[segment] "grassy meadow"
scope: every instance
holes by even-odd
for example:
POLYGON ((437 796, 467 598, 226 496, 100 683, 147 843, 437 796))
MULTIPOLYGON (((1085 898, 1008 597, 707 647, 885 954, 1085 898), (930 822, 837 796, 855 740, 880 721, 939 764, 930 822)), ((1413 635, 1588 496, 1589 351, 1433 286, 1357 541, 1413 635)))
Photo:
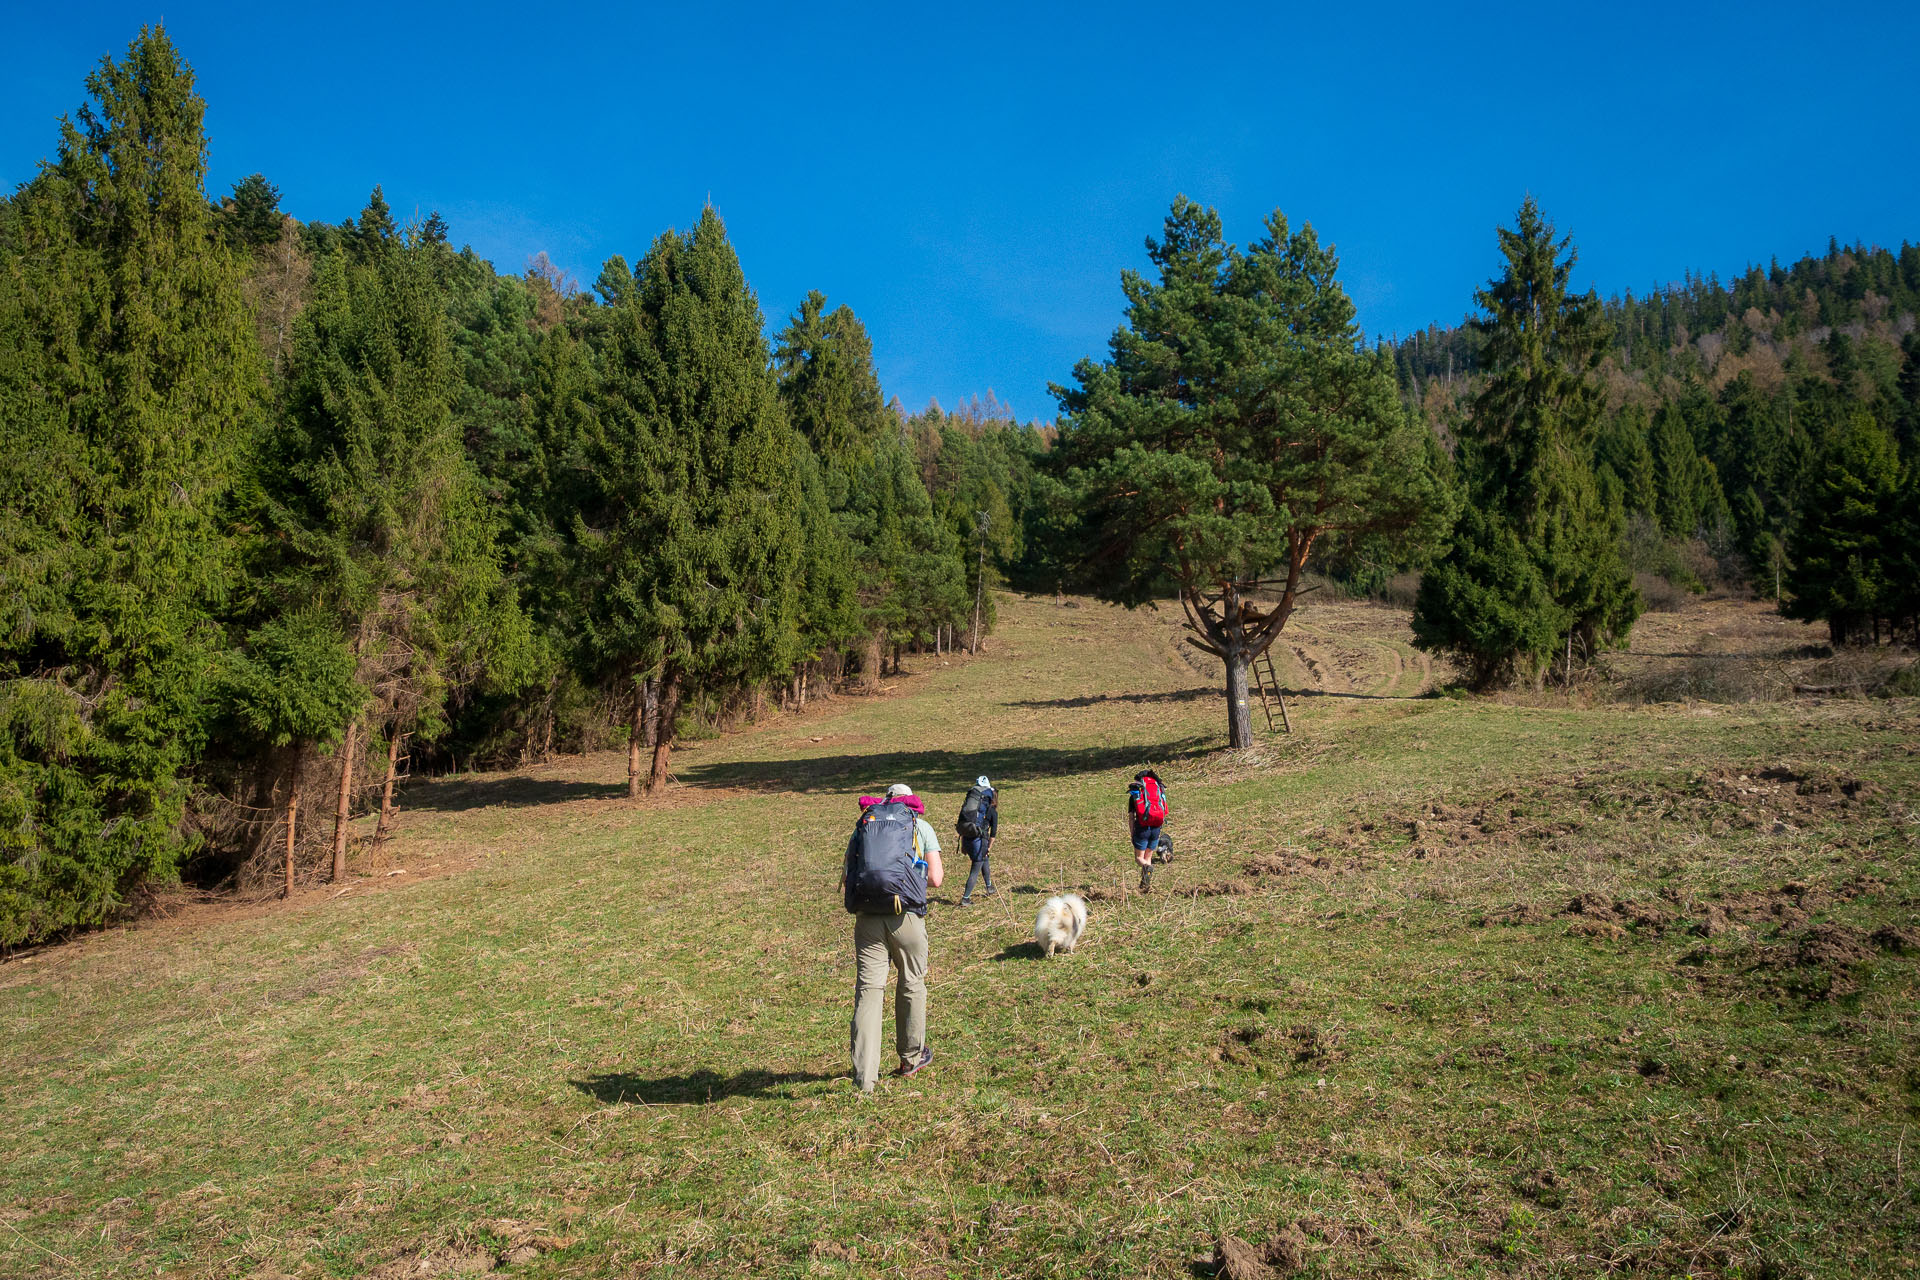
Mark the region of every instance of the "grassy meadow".
MULTIPOLYGON (((1296 732, 1230 755, 1217 680, 1176 644, 1175 614, 1005 596, 999 629, 978 659, 918 657, 880 698, 838 698, 677 753, 671 795, 630 805, 617 753, 412 786, 398 836, 346 887, 314 887, 291 902, 196 907, 0 963, 0 1277, 824 1276, 1179 1277, 1210 1273, 1218 1237, 1247 1242, 1245 1274, 1896 1276, 1920 1271, 1920 700, 1796 698, 1736 705, 1423 696, 1437 675, 1386 607, 1326 602, 1299 613, 1282 660, 1296 732), (957 908, 966 859, 952 852, 932 916, 931 1070, 861 1099, 846 1079, 852 931, 834 887, 856 795, 902 780, 924 795, 943 834, 977 773, 1003 788, 996 898, 957 908), (1177 857, 1137 896, 1121 811, 1126 778, 1150 763, 1168 780, 1177 857), (1090 931, 1076 955, 1041 962, 1029 938, 1039 895, 1073 887, 1092 898, 1090 931)), ((1699 605, 1652 628, 1660 653, 1707 650, 1743 606, 1699 605)))

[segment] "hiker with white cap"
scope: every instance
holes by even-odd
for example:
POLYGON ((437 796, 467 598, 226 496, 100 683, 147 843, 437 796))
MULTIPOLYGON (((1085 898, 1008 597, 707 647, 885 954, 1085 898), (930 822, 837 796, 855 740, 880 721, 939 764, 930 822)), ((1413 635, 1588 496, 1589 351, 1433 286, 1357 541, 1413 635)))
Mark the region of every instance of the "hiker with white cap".
POLYGON ((996 891, 992 883, 989 856, 992 842, 997 834, 998 813, 996 793, 987 776, 981 775, 967 793, 959 813, 957 827, 962 849, 970 859, 971 866, 960 902, 961 906, 970 905, 976 877, 984 881, 984 896, 993 896, 996 891))
POLYGON ((855 915, 856 990, 849 1045, 856 1085, 864 1092, 873 1092, 879 1072, 881 1025, 889 960, 898 970, 895 1003, 895 1045, 899 1060, 896 1076, 910 1077, 926 1067, 934 1057, 925 1040, 928 940, 925 925, 928 890, 943 884, 944 870, 937 835, 924 818, 924 803, 904 784, 893 784, 882 798, 860 796, 861 815, 847 846, 842 882, 845 908, 855 915))

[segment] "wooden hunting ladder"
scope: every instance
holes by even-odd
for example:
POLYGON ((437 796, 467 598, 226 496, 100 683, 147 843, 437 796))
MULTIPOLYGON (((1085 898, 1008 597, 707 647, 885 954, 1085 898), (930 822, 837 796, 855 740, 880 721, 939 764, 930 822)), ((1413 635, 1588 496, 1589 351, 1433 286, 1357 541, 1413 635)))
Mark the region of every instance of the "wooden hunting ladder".
POLYGON ((1290 719, 1282 690, 1271 659, 1271 644, 1251 663, 1251 670, 1270 733, 1275 729, 1275 705, 1277 704, 1281 725, 1286 733, 1291 734, 1290 719))

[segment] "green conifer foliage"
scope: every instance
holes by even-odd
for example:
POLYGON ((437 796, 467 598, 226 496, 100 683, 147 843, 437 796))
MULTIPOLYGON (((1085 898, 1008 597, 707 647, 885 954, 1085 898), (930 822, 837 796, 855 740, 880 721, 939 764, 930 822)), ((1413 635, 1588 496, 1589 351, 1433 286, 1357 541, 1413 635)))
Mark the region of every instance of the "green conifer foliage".
POLYGON ((575 522, 583 596, 583 661, 632 702, 629 793, 641 787, 640 747, 654 747, 649 788, 665 786, 678 707, 689 696, 784 675, 801 653, 802 505, 796 456, 803 447, 779 402, 760 312, 717 214, 709 207, 691 232, 661 235, 626 285, 602 275, 602 293, 615 299, 603 350, 600 404, 583 456, 591 486, 575 522))
POLYGON ((1648 447, 1652 459, 1656 498, 1654 512, 1664 533, 1671 538, 1692 538, 1726 513, 1726 505, 1713 464, 1700 454, 1694 435, 1677 406, 1663 406, 1655 416, 1648 447))
POLYGON ((1307 225, 1294 232, 1278 210, 1267 221, 1267 234, 1244 254, 1224 242, 1217 214, 1181 197, 1167 216, 1161 241, 1147 243, 1159 279, 1126 272, 1127 323, 1113 335, 1109 362, 1079 364, 1075 389, 1056 388, 1065 414, 1050 464, 1071 490, 1082 517, 1078 575, 1099 595, 1132 606, 1178 592, 1197 646, 1225 660, 1230 745, 1251 746, 1248 665, 1276 640, 1294 605, 1308 557, 1322 535, 1411 537, 1445 512, 1445 499, 1422 434, 1396 401, 1391 359, 1363 348, 1352 305, 1336 281, 1337 259, 1307 225), (1254 606, 1256 584, 1276 574, 1279 598, 1269 611, 1254 606))
POLYGON ((810 584, 810 628, 822 645, 863 639, 862 676, 870 687, 877 682, 885 656, 899 645, 932 641, 942 630, 960 627, 974 595, 963 539, 948 526, 928 489, 923 461, 907 443, 916 427, 883 405, 866 329, 847 306, 825 311, 825 296, 811 292, 776 339, 775 356, 781 398, 793 423, 817 454, 822 495, 834 518, 830 531, 845 547, 821 547, 818 582, 810 584), (835 577, 843 571, 848 576, 844 587, 835 577))
POLYGON ((893 646, 931 637, 934 626, 959 624, 971 603, 959 540, 935 512, 912 452, 898 430, 884 434, 873 446, 864 462, 851 468, 843 526, 854 549, 855 585, 867 647, 861 672, 869 686, 877 682, 885 655, 893 646))
MULTIPOLYGON (((318 611, 332 617, 353 652, 365 699, 389 731, 414 733, 430 740, 446 729, 446 703, 452 691, 491 681, 513 687, 527 677, 529 635, 510 586, 502 580, 495 517, 448 406, 454 390, 448 324, 433 277, 433 247, 395 233, 328 256, 316 272, 312 299, 299 320, 289 370, 285 413, 262 445, 255 483, 268 540, 260 550, 264 610, 318 611)), ((351 770, 356 735, 350 718, 343 768, 351 770)))
POLYGON ((823 461, 836 468, 862 458, 889 421, 872 364, 871 343, 863 325, 849 308, 842 306, 825 312, 825 295, 812 291, 776 339, 775 358, 781 397, 792 423, 823 461))
POLYGON ((57 157, 11 200, 0 226, 0 556, 7 626, 0 646, 6 738, 0 741, 0 947, 107 919, 141 877, 169 877, 191 844, 182 823, 191 766, 201 747, 220 635, 211 615, 231 589, 230 556, 221 516, 238 445, 257 406, 264 374, 242 288, 241 264, 217 235, 205 186, 204 102, 194 93, 192 74, 161 28, 145 28, 120 61, 108 59, 86 80, 92 101, 62 123, 57 157))
POLYGON ((1451 552, 1426 572, 1413 625, 1421 646, 1453 653, 1477 688, 1522 674, 1541 675, 1556 652, 1578 644, 1584 652, 1622 641, 1638 612, 1638 598, 1619 553, 1622 512, 1607 502, 1595 478, 1592 460, 1602 398, 1594 373, 1608 338, 1595 297, 1571 295, 1567 284, 1576 256, 1528 197, 1513 229, 1499 229, 1504 272, 1475 296, 1485 315, 1475 323, 1485 342, 1480 361, 1487 375, 1460 444, 1467 502, 1481 518, 1461 523, 1451 552), (1469 608, 1492 610, 1500 624, 1461 611, 1469 608), (1531 571, 1512 563, 1516 547, 1525 553, 1531 571))
POLYGON ((1647 417, 1644 410, 1635 407, 1606 419, 1596 442, 1596 473, 1603 481, 1610 474, 1617 489, 1620 504, 1625 511, 1653 515, 1659 506, 1654 457, 1648 443, 1647 417))
POLYGON ((220 224, 223 236, 239 252, 250 254, 277 243, 285 230, 285 216, 279 210, 280 192, 262 174, 254 173, 234 184, 231 196, 222 201, 220 224))
POLYGON ((1788 541, 1787 599, 1781 609, 1788 617, 1826 621, 1836 646, 1879 639, 1883 621, 1902 615, 1902 593, 1911 588, 1888 575, 1900 560, 1899 461, 1893 436, 1869 415, 1860 412, 1830 434, 1818 457, 1807 513, 1788 541))

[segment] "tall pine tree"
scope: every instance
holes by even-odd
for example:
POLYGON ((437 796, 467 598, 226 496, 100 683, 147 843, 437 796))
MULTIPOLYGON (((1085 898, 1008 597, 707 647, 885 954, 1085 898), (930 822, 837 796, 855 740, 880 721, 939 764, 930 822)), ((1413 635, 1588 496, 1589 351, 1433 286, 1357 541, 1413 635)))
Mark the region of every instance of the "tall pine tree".
POLYGON ((1295 232, 1277 210, 1267 221, 1267 234, 1244 254, 1224 242, 1218 215, 1181 197, 1167 215, 1161 240, 1147 242, 1158 280, 1126 272, 1127 322, 1114 334, 1107 363, 1080 362, 1075 389, 1055 388, 1065 414, 1050 464, 1072 492, 1081 517, 1078 575, 1099 595, 1133 607, 1177 592, 1197 646, 1225 661, 1230 746, 1252 745, 1248 666, 1278 638, 1302 587, 1302 574, 1317 542, 1328 533, 1358 538, 1418 537, 1446 508, 1426 438, 1397 402, 1389 356, 1364 349, 1351 303, 1336 280, 1337 259, 1307 225, 1295 232), (1253 595, 1269 574, 1278 581, 1278 601, 1263 609, 1253 595))
POLYGON ((1901 616, 1910 586, 1890 576, 1900 562, 1902 522, 1897 449, 1893 435, 1862 411, 1831 432, 1819 455, 1807 514, 1788 539, 1786 587, 1789 594, 1781 609, 1788 617, 1827 621, 1834 645, 1879 641, 1883 621, 1901 616))

